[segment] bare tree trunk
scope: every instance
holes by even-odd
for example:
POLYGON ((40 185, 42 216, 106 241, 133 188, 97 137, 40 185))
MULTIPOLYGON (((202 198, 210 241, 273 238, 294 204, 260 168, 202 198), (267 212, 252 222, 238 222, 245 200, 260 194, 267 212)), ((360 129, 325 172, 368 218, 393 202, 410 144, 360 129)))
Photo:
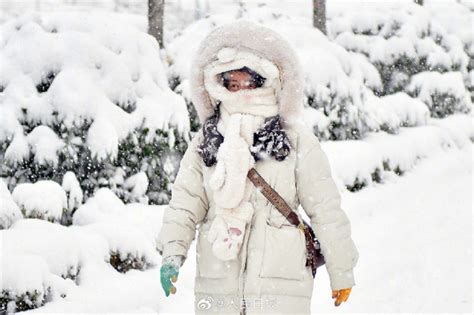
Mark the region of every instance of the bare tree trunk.
POLYGON ((165 0, 148 0, 148 34, 152 35, 158 41, 160 48, 163 48, 163 32, 164 12, 165 0))
POLYGON ((245 4, 244 4, 243 0, 238 0, 237 3, 239 7, 237 14, 237 18, 242 18, 246 10, 245 8, 245 4))
POLYGON ((210 14, 210 5, 209 0, 206 0, 205 4, 205 8, 206 16, 209 16, 210 14))
POLYGON ((327 35, 326 22, 326 1, 324 0, 313 0, 313 26, 318 29, 322 32, 327 35))
POLYGON ((415 3, 421 5, 419 6, 423 6, 423 2, 425 1, 421 0, 414 0, 415 3))
POLYGON ((202 19, 203 15, 202 8, 201 9, 201 4, 200 0, 195 0, 195 20, 197 20, 202 19))

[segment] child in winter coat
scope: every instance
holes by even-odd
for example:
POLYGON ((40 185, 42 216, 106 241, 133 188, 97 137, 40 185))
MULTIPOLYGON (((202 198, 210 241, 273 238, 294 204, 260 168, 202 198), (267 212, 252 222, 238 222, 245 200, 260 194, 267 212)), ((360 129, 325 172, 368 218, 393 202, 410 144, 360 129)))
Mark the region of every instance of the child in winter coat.
POLYGON ((203 126, 192 140, 181 161, 179 171, 172 188, 172 198, 165 212, 158 242, 158 247, 162 256, 161 280, 166 296, 177 291, 172 283, 176 281, 196 231, 199 230, 196 248, 195 312, 242 313, 276 313, 309 314, 314 283, 310 267, 305 266, 306 252, 304 235, 283 216, 246 177, 248 172, 253 166, 295 211, 300 204, 308 216, 321 246, 330 278, 332 293, 336 307, 346 300, 355 284, 353 270, 358 260, 358 252, 352 240, 350 224, 347 216, 340 206, 340 195, 332 177, 328 160, 314 134, 303 122, 303 81, 299 62, 291 46, 277 33, 256 23, 241 20, 222 26, 211 32, 201 44, 193 64, 191 76, 191 88, 193 103, 203 126))

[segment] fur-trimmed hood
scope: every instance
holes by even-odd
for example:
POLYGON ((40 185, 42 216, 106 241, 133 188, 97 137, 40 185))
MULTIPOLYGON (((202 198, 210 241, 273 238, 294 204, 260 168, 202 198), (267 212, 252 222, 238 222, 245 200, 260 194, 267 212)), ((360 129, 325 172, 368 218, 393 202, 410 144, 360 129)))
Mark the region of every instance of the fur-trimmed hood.
MULTIPOLYGON (((201 124, 214 113, 214 105, 205 86, 205 71, 206 66, 219 60, 232 57, 232 53, 222 56, 223 47, 234 48, 252 53, 276 65, 279 73, 279 84, 277 93, 278 111, 283 127, 297 121, 301 121, 303 112, 303 94, 304 84, 300 62, 294 50, 286 40, 278 33, 257 23, 246 20, 238 20, 238 21, 223 25, 215 29, 201 42, 191 66, 190 85, 192 100, 201 124)), ((249 59, 248 67, 256 70, 253 61, 249 59)))

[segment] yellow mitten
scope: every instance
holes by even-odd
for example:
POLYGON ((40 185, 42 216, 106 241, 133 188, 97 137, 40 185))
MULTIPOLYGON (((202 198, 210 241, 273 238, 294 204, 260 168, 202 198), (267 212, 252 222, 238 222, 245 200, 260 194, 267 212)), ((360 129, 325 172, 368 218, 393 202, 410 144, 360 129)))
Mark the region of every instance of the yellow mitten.
POLYGON ((336 299, 335 304, 335 306, 339 306, 342 302, 346 302, 350 294, 352 288, 347 288, 345 289, 337 290, 333 290, 332 292, 332 296, 333 300, 334 298, 336 299))

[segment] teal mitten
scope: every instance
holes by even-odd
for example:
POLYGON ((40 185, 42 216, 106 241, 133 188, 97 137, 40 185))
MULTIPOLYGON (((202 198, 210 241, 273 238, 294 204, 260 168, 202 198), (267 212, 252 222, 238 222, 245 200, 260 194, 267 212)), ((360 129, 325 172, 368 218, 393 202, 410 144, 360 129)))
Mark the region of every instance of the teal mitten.
POLYGON ((163 259, 162 264, 160 271, 160 276, 161 284, 165 292, 165 295, 168 296, 176 293, 176 287, 173 286, 171 282, 176 282, 179 273, 179 269, 183 263, 184 257, 181 255, 173 255, 163 259))

